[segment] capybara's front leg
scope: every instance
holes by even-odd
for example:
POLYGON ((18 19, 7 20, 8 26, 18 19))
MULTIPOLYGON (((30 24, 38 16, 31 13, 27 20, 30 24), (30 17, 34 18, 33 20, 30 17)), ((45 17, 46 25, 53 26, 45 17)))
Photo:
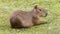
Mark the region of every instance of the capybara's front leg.
POLYGON ((32 20, 33 24, 36 25, 40 24, 40 21, 38 17, 33 17, 32 20))
POLYGON ((33 17, 35 18, 32 20, 34 24, 35 25, 46 24, 48 22, 40 21, 40 19, 38 18, 33 17))

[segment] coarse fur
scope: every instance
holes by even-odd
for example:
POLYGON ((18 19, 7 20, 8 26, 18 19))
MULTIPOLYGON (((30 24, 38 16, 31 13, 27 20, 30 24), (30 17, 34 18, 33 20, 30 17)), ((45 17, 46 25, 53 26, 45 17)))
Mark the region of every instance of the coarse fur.
POLYGON ((31 12, 27 12, 20 10, 18 10, 14 12, 13 13, 10 18, 10 23, 12 28, 18 28, 27 27, 31 27, 35 25, 40 25, 38 24, 44 23, 38 19, 40 18, 38 17, 46 17, 47 15, 47 14, 46 10, 42 8, 37 6, 36 4, 33 9, 34 10, 29 11, 31 12))

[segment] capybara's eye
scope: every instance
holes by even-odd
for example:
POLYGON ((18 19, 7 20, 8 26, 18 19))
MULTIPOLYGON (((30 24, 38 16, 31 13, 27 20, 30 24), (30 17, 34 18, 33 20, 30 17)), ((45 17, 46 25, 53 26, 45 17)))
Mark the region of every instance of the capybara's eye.
POLYGON ((43 11, 41 9, 38 10, 43 11))

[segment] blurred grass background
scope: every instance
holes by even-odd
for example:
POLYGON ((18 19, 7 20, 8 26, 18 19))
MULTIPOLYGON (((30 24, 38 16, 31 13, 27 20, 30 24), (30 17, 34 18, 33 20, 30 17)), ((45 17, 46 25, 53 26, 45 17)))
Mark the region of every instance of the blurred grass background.
POLYGON ((60 34, 60 0, 0 0, 0 34, 60 34), (26 28, 18 29, 14 29, 10 28, 9 17, 11 13, 15 10, 20 10, 18 9, 28 11, 32 9, 32 7, 36 4, 37 4, 43 7, 48 10, 47 13, 48 11, 48 16, 42 19, 43 20, 49 22, 49 24, 47 24, 31 27, 33 28, 24 29, 26 28))

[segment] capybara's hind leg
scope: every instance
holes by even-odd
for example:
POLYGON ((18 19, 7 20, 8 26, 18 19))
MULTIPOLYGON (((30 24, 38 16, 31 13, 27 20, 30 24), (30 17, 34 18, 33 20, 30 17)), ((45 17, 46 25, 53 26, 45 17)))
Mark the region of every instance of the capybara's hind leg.
POLYGON ((13 24, 11 24, 11 28, 15 28, 15 25, 13 24))
POLYGON ((11 28, 16 28, 15 25, 16 27, 16 23, 12 20, 14 19, 10 19, 11 28))

